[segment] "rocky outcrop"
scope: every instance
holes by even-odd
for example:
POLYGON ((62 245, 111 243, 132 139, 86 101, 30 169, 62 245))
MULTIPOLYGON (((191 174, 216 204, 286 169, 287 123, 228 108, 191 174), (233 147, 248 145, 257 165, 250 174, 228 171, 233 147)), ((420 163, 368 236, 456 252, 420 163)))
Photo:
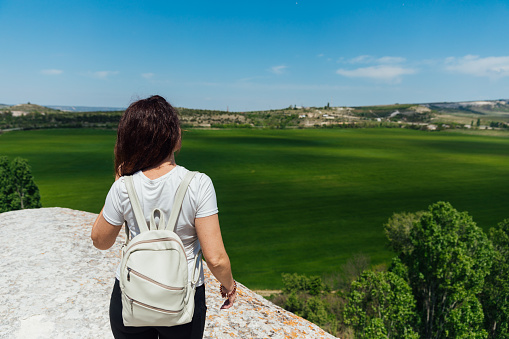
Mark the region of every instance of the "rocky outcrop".
MULTIPOLYGON (((92 224, 97 215, 90 213, 61 208, 45 208, 10 212, 0 214, 0 297, 0 338, 112 338, 109 326, 108 313, 109 298, 114 280, 114 271, 119 259, 122 233, 111 250, 99 251, 93 247, 89 236, 92 224)), ((207 313, 205 338, 334 338, 315 325, 273 304, 239 283, 239 298, 231 310, 219 310, 221 303, 218 293, 219 284, 206 267, 207 313)))

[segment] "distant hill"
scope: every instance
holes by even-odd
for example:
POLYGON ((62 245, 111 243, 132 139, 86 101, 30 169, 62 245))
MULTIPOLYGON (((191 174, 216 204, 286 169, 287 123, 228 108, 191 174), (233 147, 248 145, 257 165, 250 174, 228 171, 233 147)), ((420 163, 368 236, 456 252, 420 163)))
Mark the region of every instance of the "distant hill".
POLYGON ((74 106, 52 105, 44 106, 35 104, 27 103, 28 104, 10 105, 4 104, 0 104, 0 111, 17 111, 27 113, 32 113, 36 112, 41 113, 73 112, 79 113, 80 112, 113 112, 124 111, 126 108, 114 107, 102 107, 80 106, 74 106))
POLYGON ((3 109, 8 108, 12 111, 18 111, 28 113, 34 113, 36 112, 41 113, 45 113, 58 112, 59 110, 54 109, 39 105, 35 104, 28 103, 26 104, 22 104, 11 106, 7 106, 3 109))
MULTIPOLYGON (((427 130, 456 129, 509 129, 509 99, 490 100, 457 102, 415 103, 350 107, 342 106, 304 107, 290 105, 285 108, 261 111, 235 112, 186 108, 178 108, 182 127, 217 128, 329 128, 398 127, 427 130)), ((103 128, 116 128, 124 109, 119 107, 63 106, 44 106, 29 103, 12 106, 0 105, 0 113, 9 111, 13 114, 0 114, 0 131, 16 128, 96 127, 103 128), (47 115, 43 119, 40 115, 47 115)))
MULTIPOLYGON (((342 108, 354 110, 361 112, 368 110, 376 111, 378 113, 397 109, 402 110, 408 109, 413 110, 418 107, 424 108, 428 108, 436 112, 451 113, 460 113, 486 115, 490 115, 494 113, 509 113, 509 99, 499 99, 497 100, 487 100, 456 102, 444 102, 424 103, 385 105, 362 106, 352 107, 344 107, 342 108)), ((101 112, 124 111, 125 107, 80 106, 52 105, 43 106, 32 104, 9 105, 0 103, 0 109, 4 110, 6 109, 30 112, 36 111, 43 112, 52 111, 75 112, 101 112)), ((199 110, 187 108, 179 108, 180 112, 185 115, 191 111, 191 113, 207 113, 236 114, 236 112, 227 112, 212 110, 199 110)), ((321 107, 298 107, 297 111, 313 109, 313 108, 322 109, 321 107)))
POLYGON ((497 114, 498 113, 505 114, 509 113, 509 99, 501 99, 499 100, 468 101, 466 102, 454 102, 432 103, 422 104, 422 105, 440 112, 455 113, 465 113, 485 115, 497 114))
POLYGON ((127 108, 111 107, 100 107, 78 106, 63 106, 49 105, 51 106, 46 106, 48 107, 62 111, 71 112, 99 112, 118 111, 122 111, 126 109, 127 108))

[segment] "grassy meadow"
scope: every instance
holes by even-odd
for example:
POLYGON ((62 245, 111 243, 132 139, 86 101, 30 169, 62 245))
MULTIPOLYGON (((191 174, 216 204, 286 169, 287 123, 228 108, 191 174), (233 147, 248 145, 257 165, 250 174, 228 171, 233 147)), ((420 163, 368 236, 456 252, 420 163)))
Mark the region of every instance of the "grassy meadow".
MULTIPOLYGON (((232 262, 235 278, 252 288, 276 288, 281 286, 281 272, 317 274, 336 272, 354 254, 362 253, 370 256, 372 264, 387 263, 393 255, 385 246, 383 225, 394 212, 422 210, 435 201, 449 201, 457 210, 469 212, 480 226, 487 229, 509 216, 507 205, 509 198, 509 135, 476 135, 442 132, 426 132, 396 129, 225 130, 204 130, 192 129, 184 132, 183 147, 176 162, 190 169, 208 173, 216 186, 223 237, 232 262)), ((112 162, 115 131, 84 129, 58 129, 11 132, 0 135, 0 155, 20 156, 28 159, 40 190, 44 207, 59 206, 99 213, 113 178, 112 162)))

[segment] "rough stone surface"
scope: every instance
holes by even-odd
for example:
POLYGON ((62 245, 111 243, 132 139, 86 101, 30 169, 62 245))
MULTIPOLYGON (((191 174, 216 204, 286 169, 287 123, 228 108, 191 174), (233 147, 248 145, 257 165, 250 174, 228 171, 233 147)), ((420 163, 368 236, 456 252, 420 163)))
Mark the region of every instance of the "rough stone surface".
MULTIPOLYGON (((45 208, 10 212, 0 214, 0 316, 0 338, 112 338, 109 326, 108 313, 109 298, 114 281, 114 271, 118 263, 123 232, 111 250, 101 251, 94 248, 89 237, 92 225, 97 215, 90 213, 61 208, 45 208)), ((222 302, 219 296, 217 281, 205 266, 208 311, 205 333, 205 338, 335 338, 310 322, 280 308, 239 284, 239 297, 231 310, 218 310, 222 302)))

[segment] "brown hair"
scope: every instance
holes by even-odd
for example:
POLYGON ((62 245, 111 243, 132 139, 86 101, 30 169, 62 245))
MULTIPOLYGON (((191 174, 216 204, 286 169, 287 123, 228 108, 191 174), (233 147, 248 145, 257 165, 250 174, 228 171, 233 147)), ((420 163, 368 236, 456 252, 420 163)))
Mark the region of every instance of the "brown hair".
POLYGON ((148 98, 137 101, 131 104, 126 110, 121 118, 118 126, 117 137, 115 148, 115 173, 120 176, 125 175, 130 175, 160 163, 168 157, 174 151, 180 140, 180 124, 177 110, 173 107, 162 97, 157 94, 148 98))

